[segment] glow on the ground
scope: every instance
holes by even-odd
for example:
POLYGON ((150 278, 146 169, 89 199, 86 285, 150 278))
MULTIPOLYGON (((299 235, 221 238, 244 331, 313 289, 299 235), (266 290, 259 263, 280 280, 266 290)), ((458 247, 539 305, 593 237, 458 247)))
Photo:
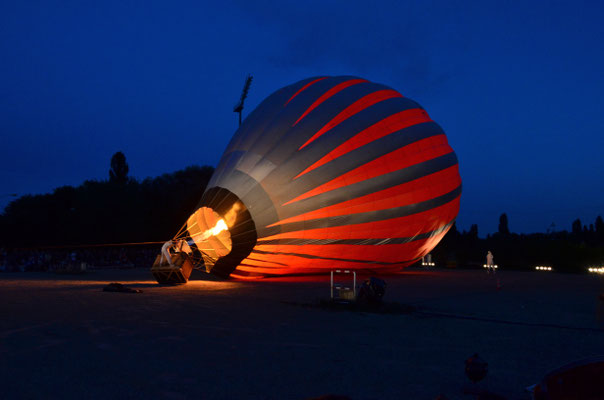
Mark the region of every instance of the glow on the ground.
POLYGON ((191 280, 184 284, 179 286, 183 287, 187 287, 198 288, 206 290, 218 290, 233 289, 241 285, 241 283, 232 281, 218 281, 196 280, 191 280))

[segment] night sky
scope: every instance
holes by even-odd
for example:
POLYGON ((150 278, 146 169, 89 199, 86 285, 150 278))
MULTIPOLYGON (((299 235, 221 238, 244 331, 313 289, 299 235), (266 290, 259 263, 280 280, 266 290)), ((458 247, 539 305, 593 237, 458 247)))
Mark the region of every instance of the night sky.
POLYGON ((0 208, 11 200, 8 194, 46 193, 61 185, 78 185, 87 179, 107 179, 110 156, 119 149, 126 154, 132 176, 143 179, 196 164, 215 166, 238 124, 233 110, 248 72, 254 77, 244 116, 273 91, 302 79, 319 75, 354 75, 388 85, 420 103, 443 128, 459 159, 463 190, 458 226, 462 230, 476 222, 481 236, 496 231, 500 213, 507 212, 512 232, 544 232, 553 221, 557 230, 568 229, 577 216, 587 225, 604 212, 604 2, 579 2, 478 2, 328 1, 279 2, 257 1, 184 2, 168 1, 109 1, 93 2, 63 1, 4 1, 0 6, 0 208))

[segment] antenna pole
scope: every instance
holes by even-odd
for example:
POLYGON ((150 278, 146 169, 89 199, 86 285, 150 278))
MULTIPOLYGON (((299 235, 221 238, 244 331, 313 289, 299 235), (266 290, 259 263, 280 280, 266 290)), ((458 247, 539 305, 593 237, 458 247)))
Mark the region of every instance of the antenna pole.
POLYGON ((234 106, 233 112, 234 112, 238 113, 239 121, 239 126, 241 126, 242 120, 242 111, 244 107, 244 102, 248 94, 251 83, 254 77, 250 74, 248 74, 246 78, 239 102, 234 106))

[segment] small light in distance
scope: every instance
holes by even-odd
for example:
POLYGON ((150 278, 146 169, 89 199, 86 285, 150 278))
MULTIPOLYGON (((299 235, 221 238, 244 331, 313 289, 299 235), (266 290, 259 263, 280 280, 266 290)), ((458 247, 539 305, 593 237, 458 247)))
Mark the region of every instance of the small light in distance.
POLYGON ((535 269, 539 271, 552 271, 552 268, 548 266, 536 266, 535 269))
POLYGON ((603 274, 604 274, 604 267, 591 267, 587 269, 590 273, 603 274))

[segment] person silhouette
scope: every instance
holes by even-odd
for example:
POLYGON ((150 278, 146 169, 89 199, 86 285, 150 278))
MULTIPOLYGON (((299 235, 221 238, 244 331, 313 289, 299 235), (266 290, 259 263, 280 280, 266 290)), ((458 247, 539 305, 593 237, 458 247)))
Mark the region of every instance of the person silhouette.
POLYGON ((490 250, 487 253, 486 258, 487 270, 489 273, 494 272, 493 254, 492 254, 490 250))

